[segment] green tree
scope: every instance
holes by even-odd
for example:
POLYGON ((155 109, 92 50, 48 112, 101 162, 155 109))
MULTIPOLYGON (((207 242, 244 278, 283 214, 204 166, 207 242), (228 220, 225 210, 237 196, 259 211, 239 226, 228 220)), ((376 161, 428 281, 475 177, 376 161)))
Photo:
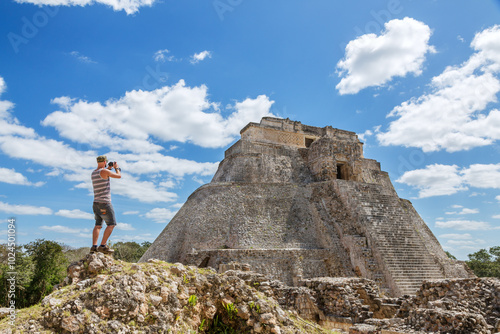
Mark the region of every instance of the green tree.
POLYGON ((448 251, 445 251, 445 252, 448 257, 448 258, 456 260, 458 259, 448 251))
POLYGON ((48 294, 52 291, 54 286, 62 281, 66 275, 66 270, 68 263, 68 261, 64 255, 62 246, 56 242, 42 239, 39 239, 24 246, 26 253, 32 258, 34 273, 28 288, 29 300, 31 305, 38 303, 48 294))
POLYGON ((137 262, 142 256, 152 243, 150 242, 146 241, 139 245, 137 242, 124 242, 110 243, 110 247, 115 250, 114 254, 114 258, 120 260, 131 262, 137 262))
POLYGON ((472 254, 468 255, 470 261, 466 261, 471 270, 479 277, 496 277, 500 278, 500 246, 490 247, 489 251, 482 249, 472 254))
POLYGON ((88 247, 73 248, 69 247, 63 247, 63 252, 69 263, 77 262, 83 258, 88 254, 89 254, 90 248, 88 247))
POLYGON ((7 255, 9 251, 6 245, 0 245, 0 306, 7 307, 8 305, 8 294, 10 287, 9 283, 7 280, 8 278, 15 277, 15 287, 16 307, 21 308, 29 306, 29 297, 28 288, 33 276, 33 263, 30 256, 23 252, 21 245, 15 248, 15 270, 9 269, 7 255), (11 273, 15 272, 14 276, 11 273))

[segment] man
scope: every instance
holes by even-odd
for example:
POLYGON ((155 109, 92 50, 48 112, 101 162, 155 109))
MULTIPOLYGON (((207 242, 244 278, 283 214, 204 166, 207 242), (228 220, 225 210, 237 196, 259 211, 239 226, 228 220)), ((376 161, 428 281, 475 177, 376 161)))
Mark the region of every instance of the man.
POLYGON ((114 211, 111 203, 110 184, 110 178, 121 178, 121 170, 116 162, 111 166, 108 166, 108 161, 106 156, 99 156, 97 159, 97 169, 94 170, 91 175, 94 193, 93 211, 95 216, 95 226, 93 230, 93 245, 90 250, 91 254, 97 251, 107 254, 111 254, 115 251, 107 246, 107 241, 117 223, 116 222, 114 211), (106 228, 103 234, 102 240, 99 248, 97 244, 103 220, 106 222, 106 228), (110 169, 115 168, 115 173, 110 169))

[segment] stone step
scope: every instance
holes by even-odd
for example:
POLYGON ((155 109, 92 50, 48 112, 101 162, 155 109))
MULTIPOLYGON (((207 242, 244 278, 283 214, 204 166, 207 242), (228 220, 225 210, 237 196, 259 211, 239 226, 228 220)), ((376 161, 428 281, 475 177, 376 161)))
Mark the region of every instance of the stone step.
POLYGON ((391 273, 391 275, 396 276, 406 276, 425 275, 434 275, 443 276, 442 272, 441 272, 437 270, 433 270, 413 271, 404 271, 404 270, 388 268, 391 273))
POLYGON ((405 270, 405 268, 401 268, 389 267, 390 268, 386 268, 391 272, 392 275, 420 275, 427 275, 425 274, 433 275, 443 275, 440 270, 436 269, 428 268, 413 271, 409 270, 405 270))
POLYGON ((442 275, 441 271, 436 268, 437 269, 431 268, 421 268, 417 269, 405 268, 390 267, 388 268, 393 274, 406 273, 415 273, 413 274, 421 273, 438 274, 442 275))
POLYGON ((404 257, 404 256, 397 257, 393 256, 395 257, 385 257, 384 262, 388 265, 392 265, 396 267, 411 268, 420 268, 418 269, 427 268, 440 268, 435 263, 429 260, 429 261, 424 260, 417 258, 404 257), (419 265, 417 266, 414 265, 419 265))
POLYGON ((393 275, 404 274, 437 274, 442 275, 442 273, 438 270, 422 270, 418 269, 412 270, 414 269, 401 269, 389 268, 389 269, 393 275))
POLYGON ((416 256, 408 255, 410 256, 405 256, 401 254, 400 256, 395 255, 389 256, 385 256, 385 262, 388 263, 405 263, 409 264, 407 266, 418 263, 419 265, 423 264, 427 264, 431 266, 437 266, 437 264, 431 259, 424 258, 416 256))
POLYGON ((420 286, 424 283, 423 282, 427 280, 428 279, 423 278, 421 279, 420 279, 408 281, 394 280, 395 284, 399 287, 416 286, 420 286))
POLYGON ((408 291, 409 290, 413 292, 411 293, 415 293, 422 285, 423 281, 421 282, 410 283, 402 284, 397 284, 400 289, 408 291))
POLYGON ((430 263, 420 262, 415 261, 411 263, 408 262, 410 261, 397 261, 385 260, 384 262, 389 269, 396 270, 400 269, 398 270, 417 268, 420 270, 439 270, 440 267, 437 266, 430 263))
POLYGON ((393 246, 394 247, 387 247, 387 246, 383 248, 378 247, 374 247, 374 249, 376 249, 385 254, 414 254, 418 253, 420 255, 424 254, 428 256, 430 255, 428 251, 422 246, 416 247, 418 246, 406 246, 403 242, 402 244, 393 246), (409 248, 404 248, 407 247, 409 248))
POLYGON ((427 263, 432 265, 436 265, 434 261, 432 259, 422 258, 427 254, 423 253, 425 254, 385 254, 384 258, 387 260, 392 261, 416 261, 419 263, 427 263))
POLYGON ((443 274, 439 272, 431 272, 411 273, 406 273, 402 272, 396 273, 391 272, 391 274, 394 278, 403 279, 420 278, 424 277, 433 278, 443 278, 443 274))
POLYGON ((399 271, 410 272, 414 268, 418 268, 417 271, 424 272, 426 272, 441 273, 440 268, 427 265, 415 267, 416 266, 406 266, 390 264, 388 266, 387 264, 387 269, 391 271, 392 272, 401 272, 399 271))
MULTIPOLYGON (((404 246, 413 249, 413 248, 418 249, 424 249, 426 248, 422 248, 422 244, 412 243, 401 242, 399 243, 390 244, 384 243, 386 244, 381 244, 379 243, 376 247, 381 250, 392 250, 396 247, 404 246)), ((400 249, 402 248, 397 248, 400 249)))
POLYGON ((386 253, 384 257, 388 260, 403 261, 417 261, 420 263, 425 262, 423 263, 428 263, 435 266, 435 262, 433 260, 429 259, 422 258, 422 257, 428 255, 424 253, 420 254, 388 254, 386 253))
POLYGON ((381 251, 388 251, 386 252, 395 251, 403 251, 407 250, 416 251, 421 251, 425 253, 428 253, 426 249, 422 247, 424 246, 423 245, 419 245, 409 244, 401 242, 401 243, 396 244, 391 246, 377 246, 376 248, 380 250, 381 251), (406 248, 401 248, 404 247, 406 248))
POLYGON ((429 257, 429 253, 422 251, 412 251, 408 252, 400 251, 394 250, 396 251, 382 251, 383 255, 387 257, 407 257, 405 258, 412 257, 417 258, 417 257, 421 258, 423 256, 429 257))

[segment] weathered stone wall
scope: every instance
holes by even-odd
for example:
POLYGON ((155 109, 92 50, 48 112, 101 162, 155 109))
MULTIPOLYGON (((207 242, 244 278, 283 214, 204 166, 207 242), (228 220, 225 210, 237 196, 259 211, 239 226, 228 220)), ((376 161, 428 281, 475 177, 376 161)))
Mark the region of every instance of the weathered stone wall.
POLYGON ((338 252, 344 252, 337 237, 322 234, 325 228, 322 221, 318 219, 314 207, 310 205, 311 188, 290 184, 224 184, 218 183, 203 186, 190 196, 186 203, 156 240, 154 246, 150 247, 142 259, 158 258, 170 261, 185 261, 187 254, 192 252, 193 248, 197 250, 229 249, 286 249, 290 248, 311 249, 334 248, 338 252))
POLYGON ((264 142, 265 143, 279 143, 283 145, 293 146, 300 147, 306 147, 305 140, 306 136, 304 134, 295 132, 288 131, 278 130, 257 126, 250 126, 243 132, 241 134, 243 140, 264 142))
POLYGON ((367 319, 373 317, 373 311, 370 311, 370 304, 376 303, 372 300, 378 297, 378 287, 373 282, 365 279, 355 278, 340 278, 323 278, 311 279, 303 281, 304 285, 312 290, 316 292, 316 302, 320 310, 324 310, 325 316, 330 316, 336 318, 347 318, 353 323, 362 322, 367 319), (361 293, 367 299, 365 300, 361 297, 361 293))
POLYGON ((486 334, 489 325, 500 332, 500 280, 495 278, 470 278, 468 279, 450 279, 424 282, 415 297, 404 300, 398 316, 403 317, 408 317, 408 323, 416 328, 436 332, 439 325, 439 331, 458 330, 467 333, 480 332, 475 330, 481 327, 486 334))
POLYGON ((225 159, 221 162, 217 171, 212 180, 212 183, 227 182, 266 183, 290 183, 297 184, 308 183, 312 181, 312 177, 307 166, 298 149, 270 144, 260 143, 256 143, 244 140, 240 140, 227 150, 225 159))
POLYGON ((250 265, 253 270, 266 275, 270 278, 279 280, 289 285, 297 285, 302 278, 348 276, 353 276, 354 272, 349 268, 345 262, 346 258, 340 257, 340 254, 330 249, 260 249, 256 250, 250 249, 241 250, 237 249, 226 249, 222 250, 203 250, 194 252, 188 255, 186 262, 191 265, 216 268, 224 268, 224 265, 234 261, 250 265))

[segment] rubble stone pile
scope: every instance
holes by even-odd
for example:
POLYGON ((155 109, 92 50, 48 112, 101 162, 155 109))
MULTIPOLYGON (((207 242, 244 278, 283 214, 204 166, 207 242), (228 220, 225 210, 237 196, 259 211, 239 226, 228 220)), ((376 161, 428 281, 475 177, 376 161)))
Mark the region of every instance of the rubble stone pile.
POLYGON ((413 298, 404 298, 398 316, 408 318, 407 323, 414 328, 437 332, 484 333, 493 333, 500 332, 500 280, 493 278, 477 278, 473 279, 449 279, 424 282, 421 288, 413 298))
POLYGON ((500 331, 500 280, 492 278, 452 279, 425 282, 414 296, 407 295, 397 298, 388 298, 381 295, 375 282, 364 278, 336 278, 326 277, 301 280, 298 286, 290 286, 259 273, 253 272, 248 264, 229 263, 218 272, 213 269, 173 264, 153 259, 141 264, 118 261, 99 253, 89 255, 68 267, 68 275, 62 284, 39 305, 18 311, 16 328, 11 328, 6 318, 0 321, 0 333, 208 333, 285 333, 404 334, 441 333, 464 334, 492 334, 500 331))
POLYGON ((18 332, 23 333, 45 332, 52 333, 204 333, 211 327, 218 327, 219 331, 229 328, 235 333, 327 333, 319 326, 301 319, 289 311, 283 310, 277 301, 249 285, 230 271, 220 274, 211 269, 203 269, 179 264, 171 264, 157 260, 151 260, 147 263, 133 264, 114 260, 100 253, 94 253, 69 266, 67 277, 58 289, 48 296, 38 306, 21 310, 18 314, 15 328, 11 328, 6 318, 0 322, 0 333, 18 332))

